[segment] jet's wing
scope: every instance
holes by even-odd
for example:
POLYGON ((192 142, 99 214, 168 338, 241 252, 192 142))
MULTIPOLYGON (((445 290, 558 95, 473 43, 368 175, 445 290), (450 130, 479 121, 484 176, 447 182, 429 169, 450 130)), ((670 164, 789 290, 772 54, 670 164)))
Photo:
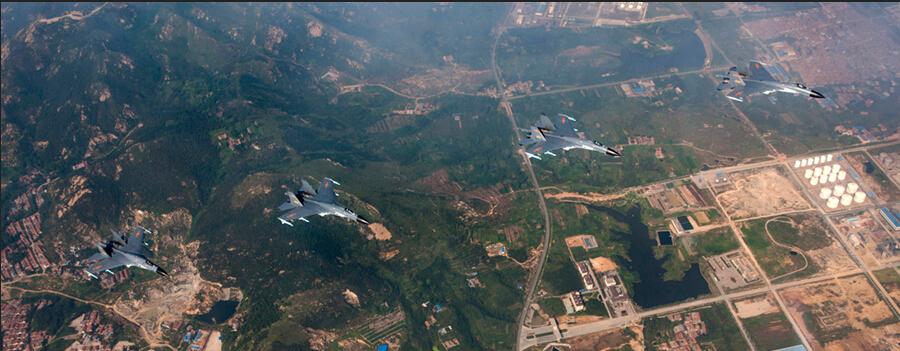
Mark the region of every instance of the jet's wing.
MULTIPOLYGON (((90 263, 85 269, 88 273, 95 277, 99 277, 99 274, 104 271, 111 270, 121 266, 125 264, 124 260, 122 260, 123 256, 117 253, 109 257, 105 257, 105 255, 99 260, 95 262, 90 263)), ((98 253, 91 257, 92 258, 97 257, 97 255, 103 255, 98 253)))
POLYGON ((557 118, 556 129, 556 134, 567 137, 577 137, 576 130, 573 123, 574 123, 575 119, 563 114, 559 114, 557 118))
POLYGON ((779 90, 777 87, 759 83, 760 82, 749 81, 745 81, 745 85, 743 88, 743 96, 752 96, 762 94, 769 94, 779 90))
POLYGON ((779 90, 776 87, 752 81, 744 81, 744 85, 732 85, 726 90, 725 95, 732 100, 741 101, 748 97, 763 94, 768 94, 779 90))
POLYGON ((319 202, 326 203, 335 203, 336 199, 336 195, 334 191, 334 186, 336 182, 329 178, 324 178, 320 183, 316 195, 312 199, 319 202))
POLYGON ((278 217, 282 222, 290 222, 299 219, 305 221, 305 217, 316 215, 323 212, 322 208, 314 203, 308 202, 302 207, 297 207, 285 213, 278 217))
POLYGON ((144 247, 143 243, 143 239, 144 235, 147 231, 144 227, 137 226, 132 228, 129 234, 127 235, 125 245, 120 249, 123 251, 132 253, 143 254, 147 252, 144 247))
POLYGON ((766 65, 758 61, 750 61, 749 66, 748 72, 750 76, 753 80, 768 81, 776 81, 769 71, 766 65))
POLYGON ((548 153, 551 155, 555 155, 553 151, 566 147, 570 145, 561 139, 555 138, 548 138, 546 142, 541 143, 537 143, 526 149, 526 152, 531 155, 534 155, 540 157, 541 154, 548 153))

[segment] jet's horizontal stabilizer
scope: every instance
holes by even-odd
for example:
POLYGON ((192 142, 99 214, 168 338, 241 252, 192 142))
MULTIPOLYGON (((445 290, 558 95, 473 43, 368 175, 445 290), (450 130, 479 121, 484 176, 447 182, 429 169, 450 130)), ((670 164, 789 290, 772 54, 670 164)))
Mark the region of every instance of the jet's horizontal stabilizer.
POLYGON ((282 203, 278 208, 279 211, 287 211, 297 207, 303 206, 299 204, 295 204, 288 202, 284 202, 286 203, 282 203))

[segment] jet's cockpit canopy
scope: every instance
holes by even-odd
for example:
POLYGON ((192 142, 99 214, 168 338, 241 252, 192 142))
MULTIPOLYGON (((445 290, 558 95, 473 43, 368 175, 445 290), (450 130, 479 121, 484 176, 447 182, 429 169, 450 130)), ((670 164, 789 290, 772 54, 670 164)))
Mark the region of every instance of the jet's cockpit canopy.
POLYGON ((597 145, 598 146, 602 146, 600 147, 604 146, 603 144, 595 140, 592 140, 593 144, 597 145))
POLYGON ((804 84, 800 83, 796 83, 796 86, 802 89, 808 89, 804 84))

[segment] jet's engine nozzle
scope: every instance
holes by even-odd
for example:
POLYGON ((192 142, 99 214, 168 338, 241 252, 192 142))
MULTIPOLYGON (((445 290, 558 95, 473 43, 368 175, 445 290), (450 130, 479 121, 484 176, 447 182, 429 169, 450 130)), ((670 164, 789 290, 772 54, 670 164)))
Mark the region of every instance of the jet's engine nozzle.
POLYGON ((612 148, 607 148, 606 150, 606 154, 610 156, 618 158, 622 156, 620 152, 612 148))
POLYGON ((169 276, 168 272, 163 269, 162 268, 157 266, 155 272, 161 276, 169 276))
POLYGON ((362 224, 367 225, 371 223, 368 220, 361 216, 357 215, 357 217, 356 221, 362 224))

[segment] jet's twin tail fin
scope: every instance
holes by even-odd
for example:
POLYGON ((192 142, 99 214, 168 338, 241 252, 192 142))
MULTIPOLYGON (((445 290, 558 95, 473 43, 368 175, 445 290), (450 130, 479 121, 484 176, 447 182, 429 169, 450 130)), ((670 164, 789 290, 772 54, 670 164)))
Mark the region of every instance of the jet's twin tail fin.
POLYGON ((299 192, 306 196, 315 196, 317 192, 316 191, 306 180, 302 180, 301 188, 299 192))
POLYGON ((533 126, 535 127, 544 130, 552 131, 556 130, 556 126, 555 125, 549 117, 543 114, 540 117, 539 121, 533 126))
POLYGON ((290 210, 291 209, 302 206, 303 204, 299 198, 292 192, 289 191, 284 193, 288 198, 288 202, 283 203, 279 206, 279 210, 282 211, 290 210))

